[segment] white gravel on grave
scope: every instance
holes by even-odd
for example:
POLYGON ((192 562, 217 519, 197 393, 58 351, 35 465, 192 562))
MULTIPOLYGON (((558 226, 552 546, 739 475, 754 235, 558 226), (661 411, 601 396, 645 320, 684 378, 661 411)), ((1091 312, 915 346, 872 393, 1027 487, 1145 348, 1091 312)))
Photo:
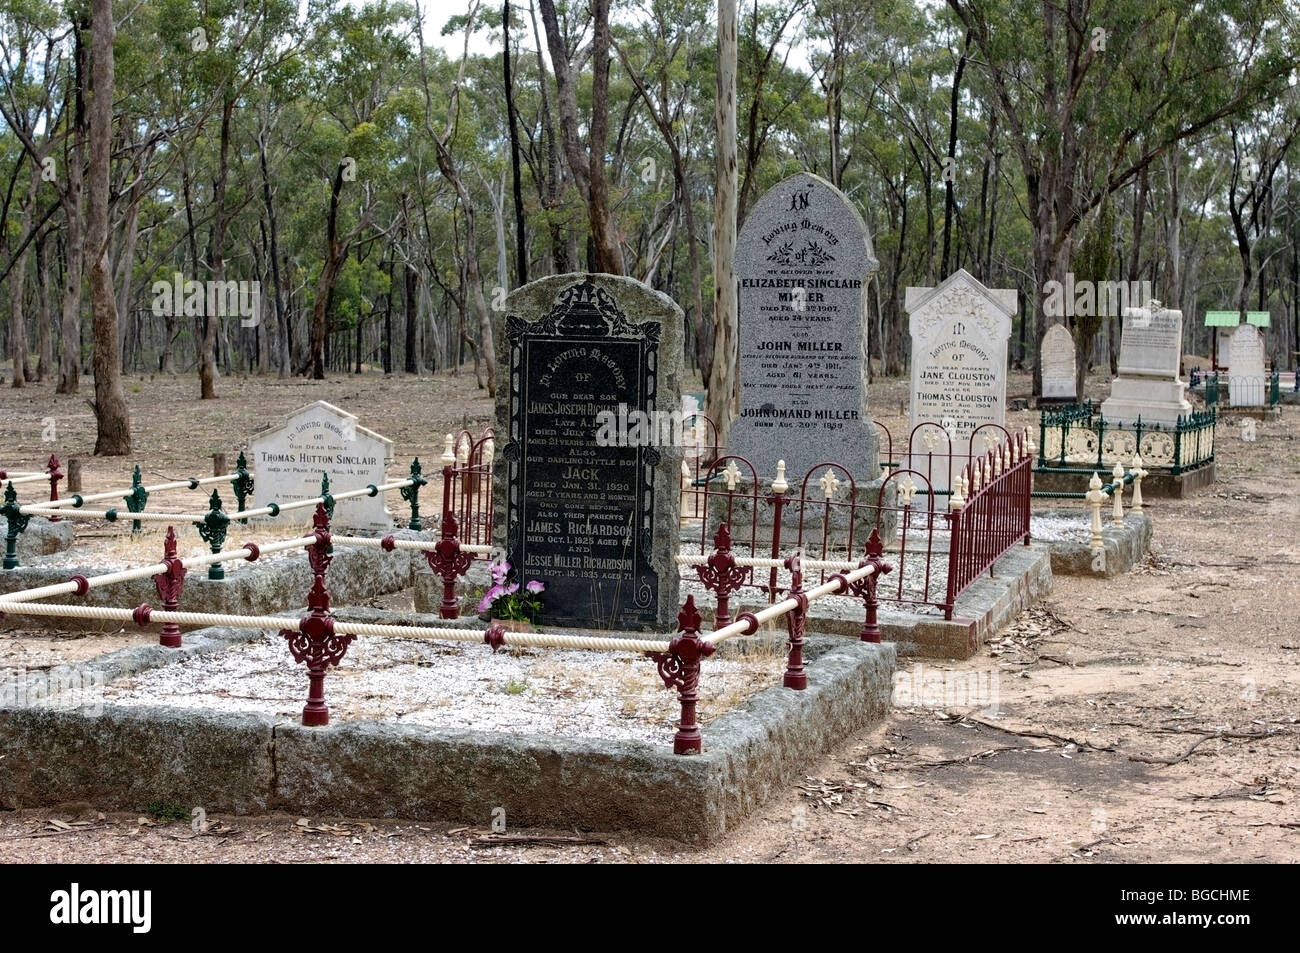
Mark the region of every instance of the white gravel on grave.
MULTIPOLYGON (((339 667, 328 670, 324 689, 332 720, 374 719, 446 729, 463 729, 661 743, 671 742, 679 713, 676 692, 665 689, 651 660, 636 654, 553 649, 509 648, 493 653, 486 645, 432 642, 428 640, 358 636, 339 667)), ((127 706, 166 706, 235 712, 252 712, 297 719, 307 698, 308 679, 305 665, 294 663, 284 639, 266 633, 249 644, 180 660, 106 686, 106 701, 127 706)), ((704 725, 756 692, 780 684, 783 657, 757 655, 705 661, 701 678, 699 716, 704 725)))
POLYGON ((1030 523, 1033 540, 1046 542, 1069 541, 1078 541, 1087 542, 1091 540, 1090 517, 1086 512, 1082 512, 1077 516, 1065 516, 1061 515, 1045 516, 1032 515, 1030 523))

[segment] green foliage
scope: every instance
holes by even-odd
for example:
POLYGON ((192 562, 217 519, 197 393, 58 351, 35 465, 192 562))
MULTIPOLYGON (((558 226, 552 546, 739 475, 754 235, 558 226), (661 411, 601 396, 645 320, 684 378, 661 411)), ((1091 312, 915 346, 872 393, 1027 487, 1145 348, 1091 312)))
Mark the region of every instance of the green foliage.
POLYGON ((146 812, 157 821, 164 823, 170 823, 189 819, 191 815, 190 810, 180 805, 168 802, 152 802, 146 806, 146 812))
MULTIPOLYGON (((1038 299, 1036 243, 1071 258, 1076 275, 1105 281, 1130 252, 1135 167, 1143 162, 1151 185, 1139 269, 1160 284, 1169 272, 1165 246, 1173 174, 1180 180, 1183 274, 1193 276, 1184 311, 1224 303, 1242 272, 1224 208, 1232 125, 1258 121, 1237 137, 1259 156, 1297 120, 1285 108, 1300 48, 1296 22, 1269 0, 1222 0, 1154 6, 1144 0, 1092 0, 1078 23, 1044 0, 879 0, 760 0, 740 5, 738 126, 744 215, 764 190, 799 169, 834 178, 864 214, 881 266, 870 300, 872 354, 899 371, 905 358, 904 288, 941 281, 949 111, 955 65, 967 53, 957 108, 950 265, 1038 299), (839 130, 839 168, 832 168, 830 124, 839 130), (1051 160, 1070 148, 1078 159, 1054 171, 1051 160), (1105 49, 1089 50, 1097 27, 1106 30, 1105 49), (1073 88, 1070 70, 1087 61, 1073 88)), ((300 350, 326 259, 330 225, 351 244, 329 295, 328 331, 376 336, 385 316, 399 325, 406 312, 404 268, 416 270, 420 335, 437 351, 463 326, 471 344, 482 347, 463 275, 472 255, 487 294, 517 272, 509 113, 503 96, 501 3, 478 6, 468 60, 460 62, 468 3, 426 12, 420 50, 414 4, 382 0, 347 5, 336 0, 145 0, 117 6, 113 254, 121 251, 134 208, 136 233, 126 314, 150 309, 153 280, 207 279, 220 261, 227 279, 262 281, 264 309, 272 316, 269 193, 280 257, 281 300, 300 350), (445 136, 467 190, 469 209, 438 170, 433 137, 445 136), (218 211, 225 225, 219 249, 213 234, 218 211)), ((693 329, 710 320, 714 169, 715 9, 709 0, 617 0, 613 5, 609 140, 597 145, 629 274, 647 279, 687 308, 693 329), (635 76, 667 123, 667 137, 636 90, 635 76), (693 246, 700 259, 698 292, 688 256, 693 246), (686 241, 685 208, 694 218, 694 243, 686 241)), ((72 124, 69 16, 83 8, 36 0, 0 0, 0 37, 7 55, 0 77, 0 167, 12 198, 0 226, 0 264, 23 238, 27 178, 33 166, 12 126, 29 129, 65 173, 72 124)), ((514 105, 519 133, 524 246, 530 276, 587 266, 588 209, 566 164, 557 88, 526 3, 515 2, 510 37, 514 105)), ((1292 141, 1252 240, 1267 306, 1294 307, 1288 249, 1300 241, 1292 141)), ((579 145, 588 147, 592 86, 587 3, 557 2, 564 44, 583 64, 576 83, 579 145)), ((279 331, 273 319, 255 333, 228 328, 236 360, 279 331)), ((56 290, 61 272, 62 210, 46 224, 56 290)), ((146 322, 142 366, 156 367, 158 322, 146 322)), ((193 356, 193 321, 174 325, 176 354, 193 356)), ((61 179, 39 183, 35 212, 58 202, 61 179)), ((27 301, 35 301, 37 276, 27 266, 27 301)), ((458 355, 427 354, 439 368, 458 355)))

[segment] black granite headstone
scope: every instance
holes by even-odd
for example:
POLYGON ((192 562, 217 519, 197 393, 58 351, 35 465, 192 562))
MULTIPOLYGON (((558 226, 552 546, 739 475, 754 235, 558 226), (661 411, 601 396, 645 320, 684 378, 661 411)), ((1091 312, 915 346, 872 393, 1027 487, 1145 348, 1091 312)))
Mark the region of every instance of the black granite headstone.
POLYGON ((669 631, 679 609, 677 566, 680 447, 656 439, 676 433, 669 427, 651 439, 613 440, 601 423, 635 412, 669 414, 679 410, 682 313, 670 299, 631 279, 582 274, 548 277, 519 289, 507 298, 497 354, 508 374, 498 392, 498 421, 505 433, 496 490, 497 540, 521 585, 535 579, 544 583, 542 625, 669 631))

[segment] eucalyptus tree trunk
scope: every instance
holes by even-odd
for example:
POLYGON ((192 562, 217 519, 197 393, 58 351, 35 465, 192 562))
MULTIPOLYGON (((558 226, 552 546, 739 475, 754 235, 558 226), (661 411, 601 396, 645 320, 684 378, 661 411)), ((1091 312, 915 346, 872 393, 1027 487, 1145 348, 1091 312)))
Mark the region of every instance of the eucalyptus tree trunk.
POLYGON ((36 240, 36 264, 40 292, 38 299, 37 324, 38 330, 38 360, 36 370, 36 381, 43 381, 53 370, 52 316, 50 310, 51 293, 46 245, 48 233, 41 233, 36 240))
POLYGON ((93 0, 92 82, 93 90, 90 113, 89 161, 86 251, 90 264, 90 284, 93 325, 94 408, 97 421, 96 455, 123 455, 131 452, 130 420, 122 390, 118 332, 118 318, 108 251, 108 231, 114 76, 113 46, 115 30, 112 14, 112 0, 93 0))
POLYGON ((734 262, 737 234, 738 169, 736 111, 737 29, 736 0, 718 0, 718 54, 715 116, 716 134, 716 176, 714 218, 715 243, 714 248, 714 351, 706 398, 707 413, 716 426, 720 446, 726 446, 731 424, 738 411, 738 306, 734 262))
MULTIPOLYGON (((33 377, 29 364, 24 297, 29 245, 25 245, 19 255, 9 275, 11 298, 11 328, 10 347, 13 359, 13 387, 20 388, 33 377)), ((39 166, 33 164, 26 201, 21 219, 20 234, 26 237, 31 228, 39 180, 39 166)))
POLYGON ((81 37, 88 24, 84 20, 74 23, 74 78, 69 88, 67 110, 75 117, 69 133, 65 174, 67 183, 61 194, 66 219, 64 287, 62 304, 59 376, 56 394, 76 394, 79 390, 82 286, 84 270, 84 222, 82 210, 84 133, 85 121, 84 91, 87 53, 81 37))

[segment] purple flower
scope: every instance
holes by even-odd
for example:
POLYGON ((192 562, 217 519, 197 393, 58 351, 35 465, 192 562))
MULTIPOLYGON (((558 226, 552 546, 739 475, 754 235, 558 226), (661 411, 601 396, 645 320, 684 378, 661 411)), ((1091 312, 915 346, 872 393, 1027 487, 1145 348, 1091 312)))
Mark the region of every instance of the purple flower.
POLYGON ((537 580, 532 580, 527 583, 526 588, 529 593, 536 594, 541 593, 545 588, 545 584, 537 580))
POLYGON ((482 612, 488 611, 495 599, 503 593, 503 587, 498 584, 490 588, 484 595, 479 604, 479 611, 482 612))
POLYGON ((510 564, 503 560, 501 562, 495 563, 490 566, 491 575, 495 584, 500 585, 509 572, 511 568, 510 564))
POLYGON ((504 595, 512 595, 518 591, 519 587, 518 583, 513 583, 508 586, 504 587, 502 591, 504 595))

